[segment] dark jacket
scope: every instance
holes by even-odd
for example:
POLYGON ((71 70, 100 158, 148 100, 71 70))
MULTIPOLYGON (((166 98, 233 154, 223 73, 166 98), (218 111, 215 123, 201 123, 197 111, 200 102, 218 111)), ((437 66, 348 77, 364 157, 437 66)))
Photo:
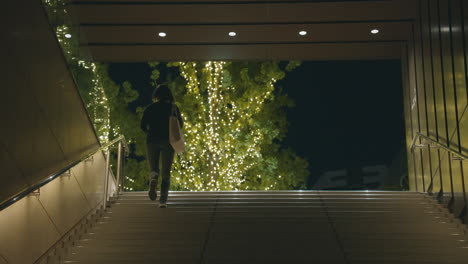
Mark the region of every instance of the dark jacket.
MULTIPOLYGON (((156 143, 169 142, 169 118, 171 114, 172 106, 173 104, 169 102, 156 102, 147 107, 144 112, 143 117, 140 124, 141 129, 147 134, 147 142, 156 143)), ((176 115, 179 120, 180 125, 183 127, 183 121, 180 112, 179 108, 175 105, 176 111, 176 115)))

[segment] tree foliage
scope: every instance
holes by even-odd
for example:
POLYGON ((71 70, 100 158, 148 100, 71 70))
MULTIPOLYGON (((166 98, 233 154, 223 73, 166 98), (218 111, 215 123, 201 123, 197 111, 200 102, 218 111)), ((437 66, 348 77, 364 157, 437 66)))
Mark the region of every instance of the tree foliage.
MULTIPOLYGON (((79 89, 82 98, 86 106, 86 108, 100 142, 105 143, 109 141, 110 128, 110 109, 105 91, 105 87, 101 81, 99 70, 99 65, 91 61, 83 59, 82 49, 80 48, 78 38, 78 31, 74 30, 73 23, 66 9, 66 2, 63 0, 42 0, 51 25, 54 30, 57 39, 62 49, 66 61, 79 89)), ((107 76, 107 71, 104 75, 107 76)))
MULTIPOLYGON (((173 168, 173 188, 185 190, 260 190, 291 189, 304 188, 307 175, 307 162, 296 155, 289 149, 282 149, 279 144, 287 132, 287 119, 284 108, 293 106, 293 101, 275 88, 274 84, 286 75, 277 62, 174 62, 167 65, 179 68, 180 76, 170 80, 169 85, 173 90, 183 116, 187 151, 178 157, 173 168)), ((288 71, 298 66, 298 62, 292 62, 285 67, 288 71)), ((150 64, 154 70, 157 65, 150 64)))

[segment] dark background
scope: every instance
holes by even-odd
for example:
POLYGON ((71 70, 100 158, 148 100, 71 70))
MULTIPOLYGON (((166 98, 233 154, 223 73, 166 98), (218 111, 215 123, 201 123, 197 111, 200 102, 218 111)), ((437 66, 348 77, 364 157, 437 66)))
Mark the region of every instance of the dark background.
POLYGON ((309 184, 314 183, 322 172, 329 170, 357 168, 364 166, 384 164, 389 166, 403 148, 404 142, 403 90, 402 86, 400 61, 345 61, 323 62, 304 62, 300 67, 289 73, 279 83, 287 94, 295 100, 296 107, 288 111, 289 129, 284 144, 293 148, 300 156, 308 159, 311 174, 309 184))
MULTIPOLYGON (((287 110, 289 123, 288 134, 282 144, 285 147, 291 147, 300 156, 308 160, 310 173, 309 186, 326 170, 357 168, 370 165, 390 165, 404 147, 404 125, 401 71, 400 61, 333 61, 303 62, 301 66, 286 74, 285 78, 276 84, 295 101, 296 107, 287 110)), ((114 63, 109 66, 109 74, 118 85, 127 80, 140 92, 141 96, 131 107, 149 104, 152 89, 149 80, 151 71, 146 63, 114 63)))

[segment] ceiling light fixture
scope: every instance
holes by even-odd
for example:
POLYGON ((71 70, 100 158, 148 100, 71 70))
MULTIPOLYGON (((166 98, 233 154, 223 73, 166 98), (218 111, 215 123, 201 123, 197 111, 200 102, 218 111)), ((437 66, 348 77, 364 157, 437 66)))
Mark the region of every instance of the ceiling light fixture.
POLYGON ((228 35, 232 37, 236 36, 237 35, 236 32, 229 32, 228 35))
POLYGON ((307 32, 305 31, 301 31, 300 30, 299 35, 303 36, 307 35, 307 32))
POLYGON ((372 29, 371 31, 372 35, 373 33, 374 35, 379 33, 379 30, 377 29, 372 29))
POLYGON ((165 37, 168 35, 164 32, 160 32, 158 33, 159 37, 165 37))
POLYGON ((69 39, 73 36, 72 35, 68 33, 64 35, 65 37, 65 38, 69 39))

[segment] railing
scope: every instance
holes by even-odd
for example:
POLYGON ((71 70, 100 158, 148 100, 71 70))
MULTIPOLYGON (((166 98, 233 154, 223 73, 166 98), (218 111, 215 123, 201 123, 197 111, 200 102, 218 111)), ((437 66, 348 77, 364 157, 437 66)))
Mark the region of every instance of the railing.
POLYGON ((84 161, 88 160, 99 151, 105 151, 106 160, 105 181, 103 193, 104 193, 103 200, 103 205, 105 209, 108 203, 108 199, 109 179, 111 174, 110 159, 110 148, 118 143, 117 164, 117 176, 116 180, 117 190, 117 196, 123 187, 123 178, 122 174, 124 166, 123 154, 128 155, 129 149, 124 136, 119 136, 113 140, 101 146, 95 150, 76 161, 65 167, 56 172, 40 182, 32 186, 1 204, 0 207, 0 211, 10 206, 24 197, 30 194, 39 190, 43 186, 48 183, 52 181, 61 175, 65 173, 75 166, 84 161))
POLYGON ((416 133, 416 134, 413 139, 411 146, 411 152, 413 153, 415 147, 425 147, 425 145, 420 144, 416 145, 415 143, 418 137, 419 138, 420 137, 425 139, 436 145, 440 148, 445 150, 449 152, 454 156, 457 157, 453 159, 462 160, 468 160, 468 156, 461 153, 455 151, 442 144, 431 138, 420 133, 416 133))
POLYGON ((116 182, 117 190, 116 194, 118 196, 123 188, 124 177, 123 176, 124 160, 122 154, 128 155, 129 151, 129 148, 124 137, 125 136, 121 136, 108 143, 103 147, 99 148, 106 152, 106 170, 104 190, 104 194, 103 205, 105 209, 107 207, 108 197, 109 183, 111 167, 110 164, 110 148, 118 142, 117 163, 117 175, 116 182))
MULTIPOLYGON (((421 148, 428 147, 429 149, 433 146, 430 145, 435 145, 435 149, 436 148, 442 149, 448 152, 451 156, 452 160, 460 161, 460 162, 468 160, 468 156, 462 153, 456 151, 448 147, 429 137, 418 132, 413 138, 410 148, 411 153, 413 153, 415 148, 421 148), (431 143, 423 144, 416 144, 417 138, 422 138, 431 143)), ((434 178, 438 174, 434 172, 433 175, 430 175, 430 183, 428 187, 425 191, 431 195, 433 195, 434 178)), ((455 201, 454 191, 452 187, 451 193, 452 194, 447 206, 449 210, 453 211, 453 205, 455 201)), ((459 218, 465 215, 467 210, 467 206, 466 197, 465 198, 465 203, 464 207, 460 213, 459 218)), ((437 198, 440 202, 444 195, 444 191, 442 186, 438 193, 437 198)), ((438 170, 440 170, 440 159, 439 164, 438 170)))

